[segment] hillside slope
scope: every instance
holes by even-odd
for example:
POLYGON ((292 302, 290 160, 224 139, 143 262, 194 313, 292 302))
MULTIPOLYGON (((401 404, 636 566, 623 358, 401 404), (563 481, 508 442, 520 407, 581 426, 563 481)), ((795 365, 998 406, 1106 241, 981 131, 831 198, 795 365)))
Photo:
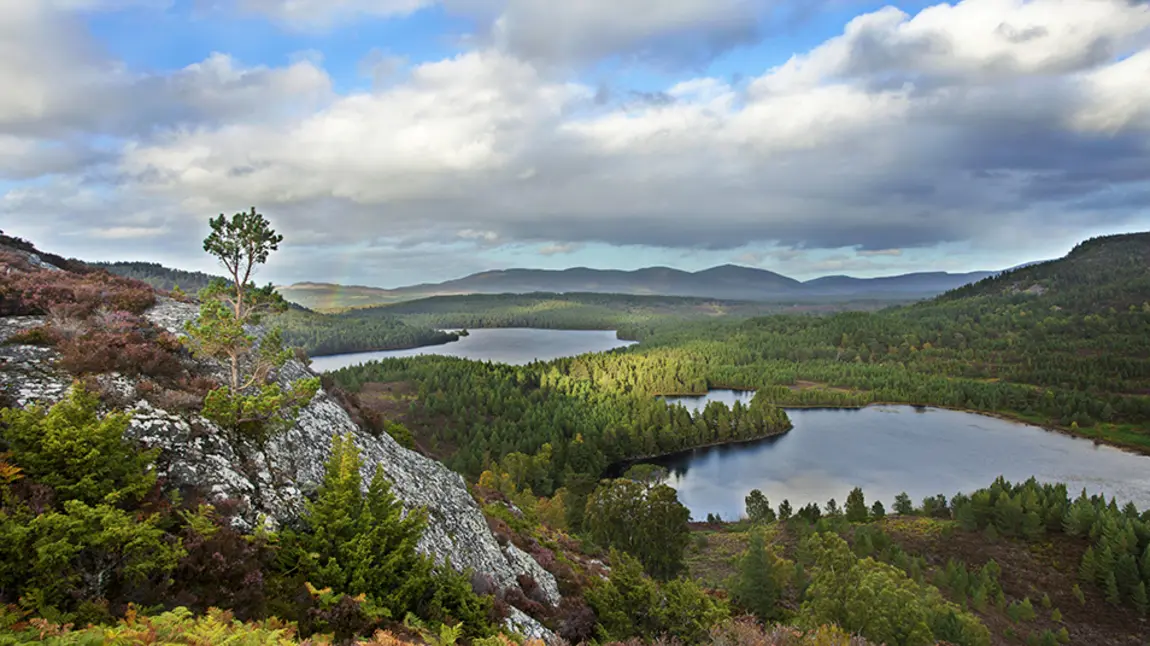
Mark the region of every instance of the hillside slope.
POLYGON ((826 277, 803 282, 767 270, 731 265, 724 265, 692 273, 662 266, 629 271, 574 268, 563 270, 512 269, 482 272, 454 280, 389 289, 316 283, 299 283, 279 288, 286 298, 314 309, 329 310, 391 304, 430 297, 479 294, 584 293, 693 297, 721 300, 779 301, 843 300, 865 298, 926 298, 992 274, 988 271, 959 274, 932 272, 874 278, 826 277))
POLYGON ((1111 307, 1120 308, 1140 306, 1150 298, 1150 232, 1096 237, 1080 243, 1064 258, 1019 267, 952 290, 940 296, 937 301, 943 302, 980 297, 1040 296, 1043 303, 1079 312, 1089 312, 1111 307))
MULTIPOLYGON (((552 606, 560 601, 556 578, 515 545, 500 545, 462 478, 439 463, 400 446, 386 431, 357 423, 339 395, 321 390, 299 411, 290 427, 259 445, 219 427, 200 412, 205 392, 226 380, 226 368, 215 361, 194 357, 177 340, 199 308, 159 295, 144 283, 71 262, 64 269, 45 261, 33 247, 5 244, 13 239, 0 237, 0 407, 26 408, 57 403, 73 389, 74 379, 98 394, 107 411, 129 413, 123 436, 157 452, 156 463, 164 496, 209 502, 229 511, 233 526, 251 530, 262 524, 270 528, 295 527, 305 509, 307 497, 324 480, 324 465, 335 434, 350 435, 361 454, 364 483, 380 468, 407 512, 426 508, 429 520, 417 548, 439 562, 489 578, 497 589, 518 589, 525 576, 552 606)), ((300 360, 290 360, 274 373, 274 383, 286 390, 299 379, 316 377, 300 360)), ((536 636, 545 633, 540 624, 512 611, 521 629, 536 636)), ((0 436, 0 449, 6 449, 9 436, 0 436)))

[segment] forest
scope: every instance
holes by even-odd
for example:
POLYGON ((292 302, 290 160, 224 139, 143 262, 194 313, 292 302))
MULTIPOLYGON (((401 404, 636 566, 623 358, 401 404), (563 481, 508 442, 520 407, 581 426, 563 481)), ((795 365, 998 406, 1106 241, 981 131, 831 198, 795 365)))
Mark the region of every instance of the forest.
MULTIPOLYGON (((281 328, 286 344, 301 348, 312 356, 359 352, 402 349, 447 343, 458 339, 457 335, 429 327, 408 324, 392 316, 380 316, 368 318, 356 318, 335 316, 314 312, 298 305, 290 304, 288 310, 268 316, 267 325, 281 328)), ((92 267, 106 270, 113 274, 141 281, 164 293, 196 294, 216 280, 227 280, 217 276, 168 268, 157 263, 137 262, 117 262, 113 263, 91 263, 92 267)))
POLYGON ((691 321, 734 320, 779 313, 801 313, 816 314, 852 310, 875 310, 898 301, 875 299, 796 298, 792 301, 767 302, 722 300, 687 297, 584 293, 535 293, 531 294, 480 294, 432 297, 383 306, 347 310, 343 315, 350 318, 396 317, 411 325, 442 328, 527 327, 563 329, 629 329, 629 339, 638 339, 640 332, 654 327, 691 321))
MULTIPOLYGON (((1144 644, 1150 629, 1150 511, 1053 483, 995 481, 983 489, 912 500, 869 501, 857 487, 843 501, 798 508, 751 491, 741 520, 694 522, 649 456, 789 432, 785 406, 910 402, 992 412, 1061 427, 1111 443, 1146 448, 1150 385, 1150 234, 1088 240, 1062 260, 1016 270, 925 302, 871 312, 629 323, 638 346, 517 367, 442 357, 395 358, 325 374, 323 387, 371 432, 385 432, 463 473, 496 538, 518 547, 554 576, 565 599, 551 608, 528 580, 509 590, 429 559, 414 547, 430 517, 418 510, 403 514, 383 470, 365 468, 354 442, 339 436, 297 526, 242 534, 230 520, 236 509, 208 503, 207 491, 166 492, 154 465, 164 457, 123 437, 131 414, 116 409, 113 392, 89 388, 94 377, 112 372, 134 380, 155 406, 209 419, 251 452, 290 426, 293 414, 316 395, 321 380, 305 377, 284 388, 267 378, 293 356, 290 330, 255 339, 244 325, 323 315, 290 309, 273 289, 217 280, 187 300, 200 306, 182 341, 141 316, 163 295, 139 280, 58 258, 66 272, 40 271, 21 255, 0 249, 0 315, 44 316, 44 323, 21 333, 15 342, 50 347, 77 383, 60 403, 19 408, 8 400, 0 413, 0 644, 176 643, 397 644, 504 646, 529 642, 501 623, 513 611, 529 614, 567 643, 671 643, 733 646, 836 645, 1144 644), (749 405, 712 404, 695 416, 658 395, 698 393, 717 386, 758 390, 749 405), (231 373, 215 380, 188 372, 187 356, 218 362, 231 373)), ((274 245, 278 237, 253 212, 214 222, 206 248, 226 250, 227 235, 256 231, 258 244, 274 245)), ((3 246, 27 252, 24 241, 0 238, 3 246)))
MULTIPOLYGON (((1084 242, 1065 259, 1019 269, 926 302, 872 312, 846 312, 824 316, 774 316, 619 328, 620 337, 642 339, 642 343, 624 350, 560 360, 523 369, 529 384, 562 384, 563 391, 654 396, 703 393, 712 388, 754 390, 777 406, 860 406, 878 402, 920 404, 999 414, 1038 424, 1057 427, 1106 442, 1145 451, 1150 450, 1150 332, 1150 234, 1138 234, 1084 242)), ((422 392, 421 363, 385 364, 350 370, 339 377, 353 390, 370 381, 409 380, 422 392)), ((448 388, 436 394, 488 417, 499 415, 499 397, 478 398, 448 388)), ((476 363, 467 369, 496 376, 503 368, 476 363)), ((471 464, 482 456, 467 456, 471 464)))

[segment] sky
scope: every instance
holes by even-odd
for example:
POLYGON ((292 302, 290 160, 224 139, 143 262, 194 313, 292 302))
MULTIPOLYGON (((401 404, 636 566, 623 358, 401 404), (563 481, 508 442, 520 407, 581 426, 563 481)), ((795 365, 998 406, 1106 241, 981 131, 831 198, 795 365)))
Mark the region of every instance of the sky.
POLYGON ((728 263, 759 267, 803 279, 832 274, 872 276, 918 271, 993 270, 1060 256, 1091 236, 1150 229, 1150 6, 1146 0, 972 0, 944 3, 849 0, 0 0, 0 228, 54 253, 90 260, 146 260, 187 269, 218 270, 201 248, 209 217, 257 208, 286 239, 257 278, 282 284, 305 280, 391 287, 510 267, 631 269, 658 264, 692 270, 728 263))

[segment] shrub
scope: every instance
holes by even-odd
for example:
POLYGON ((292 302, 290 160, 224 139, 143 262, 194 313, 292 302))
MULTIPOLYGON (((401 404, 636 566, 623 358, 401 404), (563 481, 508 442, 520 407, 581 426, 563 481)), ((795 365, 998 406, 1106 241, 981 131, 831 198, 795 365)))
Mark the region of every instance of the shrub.
POLYGON ((231 643, 240 644, 258 644, 266 646, 290 646, 298 644, 295 638, 296 630, 292 625, 273 619, 245 624, 237 621, 230 612, 214 609, 204 616, 196 617, 186 608, 179 607, 154 617, 139 617, 134 610, 114 627, 91 627, 74 629, 71 625, 62 625, 40 620, 12 622, 5 626, 0 616, 0 643, 42 643, 54 646, 85 646, 91 644, 149 644, 194 645, 231 643))
POLYGON ((188 607, 199 614, 213 607, 228 608, 242 620, 255 619, 266 616, 265 572, 274 562, 274 554, 266 537, 260 534, 248 537, 233 529, 214 507, 202 504, 196 511, 182 511, 181 516, 186 524, 180 534, 186 554, 180 561, 173 575, 174 582, 167 599, 157 600, 188 607))
POLYGON ((131 417, 124 413, 112 413, 100 418, 97 413, 99 400, 81 387, 74 386, 67 397, 47 410, 41 404, 25 409, 0 409, 0 421, 7 427, 2 434, 12 454, 12 462, 22 468, 25 476, 54 489, 60 500, 77 500, 92 504, 130 504, 139 500, 153 488, 157 478, 150 468, 157 451, 140 451, 122 437, 131 417))
MULTIPOLYGON (((372 607, 383 609, 394 619, 412 612, 425 619, 453 625, 462 621, 469 636, 482 636, 490 633, 488 618, 491 601, 474 594, 469 576, 455 572, 449 565, 435 568, 429 558, 417 552, 416 547, 426 521, 425 512, 413 511, 405 514, 380 470, 376 472, 365 494, 362 489, 359 452, 350 436, 333 438, 332 451, 316 501, 308 504, 303 520, 306 531, 282 533, 281 565, 310 583, 331 588, 338 594, 363 595, 372 607)), ((331 606, 328 610, 351 613, 352 608, 331 606)))
POLYGON ((54 308, 69 307, 69 313, 80 318, 86 318, 102 308, 141 314, 155 303, 155 294, 151 287, 141 281, 114 275, 102 270, 97 270, 84 274, 66 271, 34 270, 0 274, 0 315, 48 315, 54 308))
POLYGON ((595 613, 587 603, 580 598, 564 597, 560 603, 556 612, 557 618, 555 622, 557 635, 571 644, 577 644, 589 642, 594 635, 595 627, 597 619, 595 613))

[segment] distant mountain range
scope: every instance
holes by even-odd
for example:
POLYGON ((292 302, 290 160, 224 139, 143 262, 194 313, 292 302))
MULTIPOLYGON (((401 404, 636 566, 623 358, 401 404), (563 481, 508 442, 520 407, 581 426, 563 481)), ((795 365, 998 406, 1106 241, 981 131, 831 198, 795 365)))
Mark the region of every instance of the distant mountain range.
POLYGON ((285 298, 312 308, 327 309, 381 305, 434 296, 474 294, 531 293, 614 293, 618 294, 701 297, 723 300, 772 301, 881 298, 907 300, 927 298, 998 273, 986 271, 965 273, 925 272, 875 278, 857 278, 840 275, 823 277, 803 282, 771 271, 735 265, 723 265, 694 273, 666 267, 652 267, 630 271, 577 268, 562 270, 516 269, 487 271, 440 283, 428 283, 392 289, 305 282, 279 288, 285 298))

